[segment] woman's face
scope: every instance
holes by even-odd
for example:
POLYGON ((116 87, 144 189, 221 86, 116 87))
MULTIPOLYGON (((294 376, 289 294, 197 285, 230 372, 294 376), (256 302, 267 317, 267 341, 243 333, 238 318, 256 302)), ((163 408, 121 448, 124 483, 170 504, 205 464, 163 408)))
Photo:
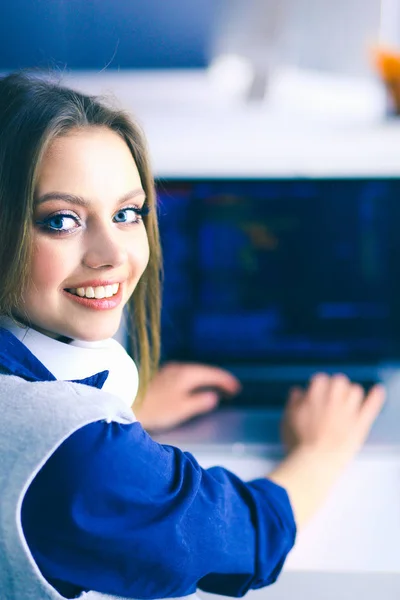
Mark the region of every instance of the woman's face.
POLYGON ((148 239, 141 212, 145 198, 137 168, 128 146, 116 133, 105 127, 94 127, 74 131, 65 136, 57 138, 50 146, 41 165, 35 197, 35 206, 33 224, 33 257, 30 280, 24 292, 24 305, 17 314, 30 321, 33 327, 53 337, 63 336, 88 341, 102 340, 114 335, 119 327, 124 306, 132 294, 149 260, 148 239))

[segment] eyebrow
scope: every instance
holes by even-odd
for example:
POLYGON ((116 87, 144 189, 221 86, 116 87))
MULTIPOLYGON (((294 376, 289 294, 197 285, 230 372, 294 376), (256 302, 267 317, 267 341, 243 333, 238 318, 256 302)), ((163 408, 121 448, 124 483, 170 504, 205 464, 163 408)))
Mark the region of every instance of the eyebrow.
MULTIPOLYGON (((86 208, 90 206, 90 201, 80 196, 72 194, 60 192, 49 192, 35 199, 35 206, 39 205, 52 200, 62 200, 69 203, 81 206, 86 208)), ((132 199, 138 196, 145 196, 145 191, 141 188, 137 188, 139 189, 129 191, 125 194, 118 200, 116 204, 117 206, 123 203, 128 200, 132 199)))

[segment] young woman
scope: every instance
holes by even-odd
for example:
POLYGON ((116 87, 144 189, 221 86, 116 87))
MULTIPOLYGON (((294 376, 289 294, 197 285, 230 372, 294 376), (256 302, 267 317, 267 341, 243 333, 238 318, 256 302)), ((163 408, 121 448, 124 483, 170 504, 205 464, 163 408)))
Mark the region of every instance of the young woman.
POLYGON ((383 403, 383 390, 376 386, 365 399, 362 389, 342 376, 316 375, 307 391, 294 390, 288 404, 284 430, 289 454, 270 476, 246 483, 221 467, 203 470, 189 453, 153 442, 135 418, 130 407, 138 389, 136 364, 112 337, 118 329, 125 304, 130 306, 132 318, 131 332, 140 369, 141 395, 157 366, 159 343, 159 286, 160 252, 153 182, 143 135, 129 116, 92 98, 26 74, 12 74, 0 80, 0 313, 2 317, 0 335, 0 597, 9 600, 77 597, 84 591, 89 599, 109 595, 136 598, 180 597, 194 593, 197 587, 210 592, 237 596, 275 581, 295 540, 296 531, 318 507, 338 475, 360 447, 383 403))

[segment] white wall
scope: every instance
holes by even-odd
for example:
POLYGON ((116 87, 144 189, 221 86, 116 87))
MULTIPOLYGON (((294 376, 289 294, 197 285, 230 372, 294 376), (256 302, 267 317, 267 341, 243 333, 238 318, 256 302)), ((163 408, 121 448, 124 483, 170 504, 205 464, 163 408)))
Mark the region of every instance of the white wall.
POLYGON ((122 105, 138 116, 147 134, 156 174, 165 177, 169 175, 287 176, 332 175, 400 175, 400 122, 384 119, 385 101, 384 93, 378 82, 287 70, 283 70, 276 76, 267 101, 257 104, 245 104, 242 99, 228 93, 219 81, 206 72, 170 72, 72 73, 63 77, 65 83, 89 93, 111 93, 116 95, 122 105))

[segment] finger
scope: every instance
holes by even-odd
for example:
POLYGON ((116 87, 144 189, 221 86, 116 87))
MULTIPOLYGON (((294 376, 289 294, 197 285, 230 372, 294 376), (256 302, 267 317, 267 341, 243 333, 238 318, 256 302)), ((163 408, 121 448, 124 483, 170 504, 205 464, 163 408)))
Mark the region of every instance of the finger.
POLYGON ((362 423, 366 428, 370 428, 377 417, 381 411, 385 402, 386 396, 386 391, 383 385, 379 384, 373 387, 368 394, 365 400, 361 406, 360 413, 360 418, 362 423))
POLYGON ((193 417, 197 415, 206 413, 213 410, 218 406, 219 402, 219 398, 217 393, 213 392, 203 392, 205 393, 200 393, 193 396, 185 402, 184 412, 187 418, 193 417))
POLYGON ((362 386, 358 384, 351 384, 347 394, 347 398, 345 402, 350 411, 358 411, 361 406, 365 396, 364 390, 362 386))
POLYGON ((317 400, 321 398, 321 397, 325 399, 328 395, 330 383, 330 378, 327 374, 323 373, 317 373, 311 378, 308 389, 306 393, 308 397, 312 400, 317 400))
POLYGON ((337 401, 341 400, 347 402, 348 396, 350 389, 351 384, 350 381, 346 375, 340 373, 332 376, 329 395, 333 400, 337 401))
POLYGON ((295 411, 301 402, 304 396, 304 391, 300 386, 296 386, 291 388, 289 392, 287 401, 284 407, 282 418, 283 423, 287 417, 288 418, 293 411, 295 411))
POLYGON ((183 376, 190 387, 194 390, 199 387, 202 388, 212 387, 220 389, 222 393, 229 395, 237 394, 241 389, 241 383, 233 374, 223 369, 207 365, 197 364, 185 364, 183 376))
POLYGON ((300 387, 298 386, 294 386, 296 387, 291 388, 288 398, 288 406, 292 407, 296 406, 300 403, 303 398, 304 394, 304 390, 300 387))

